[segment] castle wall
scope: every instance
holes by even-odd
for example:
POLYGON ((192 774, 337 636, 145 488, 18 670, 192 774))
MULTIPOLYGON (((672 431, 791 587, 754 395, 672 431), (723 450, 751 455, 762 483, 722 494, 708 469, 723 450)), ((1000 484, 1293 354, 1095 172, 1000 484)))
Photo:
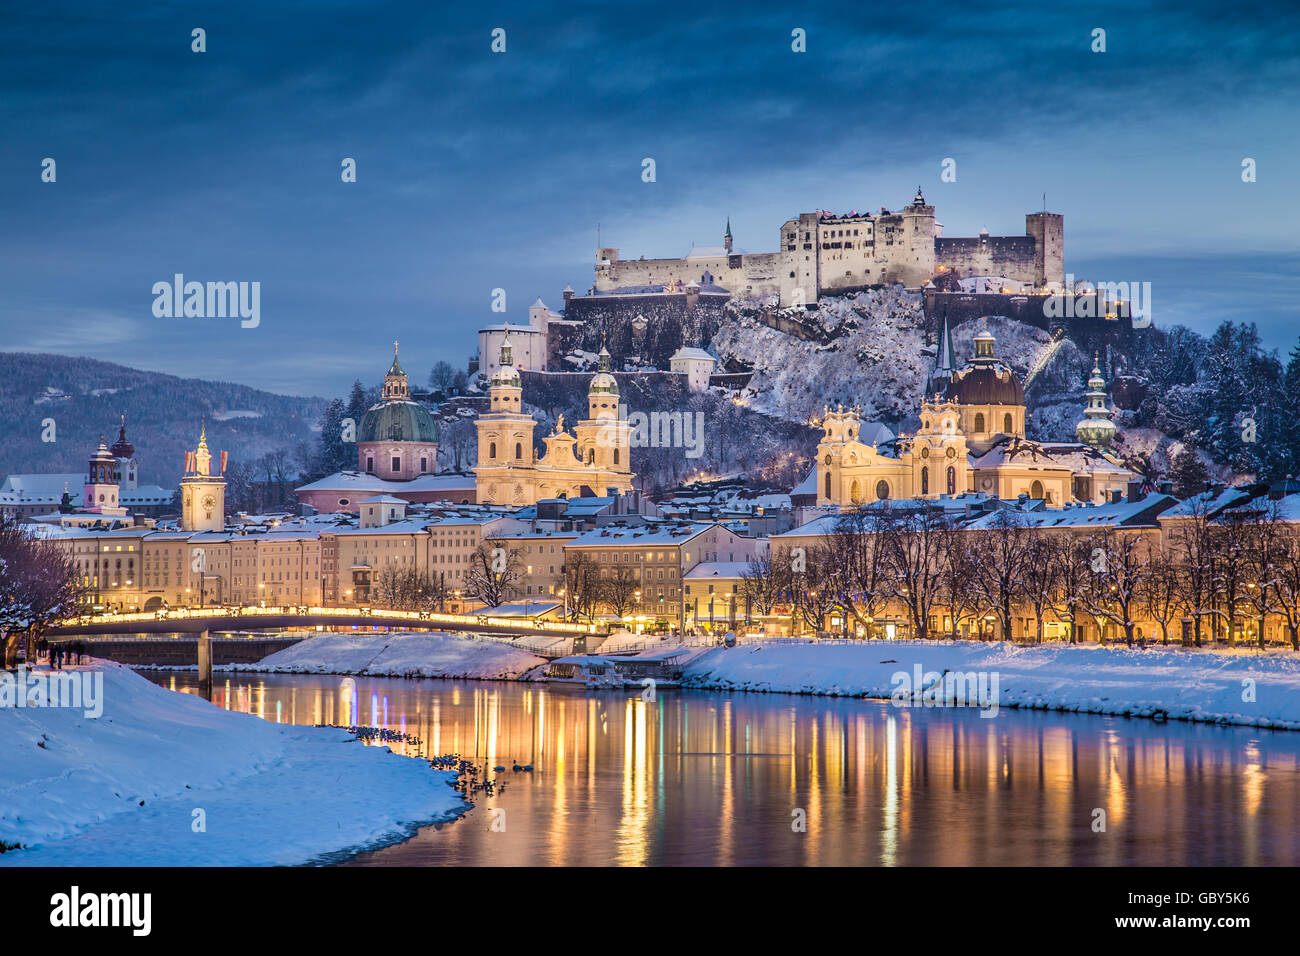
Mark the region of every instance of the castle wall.
POLYGON ((698 347, 711 341, 721 323, 725 306, 731 297, 723 294, 650 293, 633 295, 574 296, 566 305, 566 319, 579 321, 583 324, 574 334, 553 345, 547 367, 554 370, 567 369, 562 356, 575 348, 597 353, 603 343, 611 354, 612 366, 618 370, 631 358, 658 368, 667 368, 672 355, 682 346, 698 347), (639 317, 646 319, 644 330, 637 331, 633 323, 639 317))
POLYGON ((778 253, 737 254, 732 255, 665 259, 612 260, 608 266, 602 265, 597 267, 595 287, 598 291, 611 291, 623 288, 662 287, 670 283, 704 283, 706 273, 712 276, 712 282, 738 297, 781 294, 780 280, 783 257, 778 253))
POLYGON ((942 267, 960 277, 979 275, 1005 276, 1020 281, 1041 285, 1036 254, 1036 244, 1033 236, 1015 237, 935 238, 934 243, 934 261, 936 268, 942 267))

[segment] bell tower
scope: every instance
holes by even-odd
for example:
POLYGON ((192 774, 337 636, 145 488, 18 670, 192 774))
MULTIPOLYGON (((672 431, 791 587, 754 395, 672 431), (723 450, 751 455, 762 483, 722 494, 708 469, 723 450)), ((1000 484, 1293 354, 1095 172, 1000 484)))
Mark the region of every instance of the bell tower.
POLYGON ((211 455, 206 440, 206 425, 203 425, 197 450, 186 453, 185 473, 181 480, 182 506, 182 531, 223 531, 225 526, 224 507, 226 453, 222 451, 219 466, 214 474, 211 455))

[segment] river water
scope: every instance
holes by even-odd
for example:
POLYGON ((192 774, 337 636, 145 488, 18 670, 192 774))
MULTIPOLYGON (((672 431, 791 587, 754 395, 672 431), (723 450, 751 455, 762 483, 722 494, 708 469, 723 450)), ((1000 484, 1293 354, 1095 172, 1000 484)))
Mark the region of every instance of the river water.
MULTIPOLYGON (((887 702, 747 693, 663 690, 646 702, 638 691, 593 691, 570 685, 286 675, 217 675, 213 703, 284 723, 383 727, 407 737, 384 745, 411 756, 457 753, 479 765, 504 766, 502 792, 473 795, 474 808, 454 822, 424 828, 406 842, 354 857, 346 865, 1052 865, 1163 866, 1300 865, 1300 733, 1003 709, 991 720, 973 710, 896 708, 887 702), (513 772, 513 764, 532 765, 533 772, 513 772)), ((194 673, 143 672, 174 690, 195 691, 194 673)))

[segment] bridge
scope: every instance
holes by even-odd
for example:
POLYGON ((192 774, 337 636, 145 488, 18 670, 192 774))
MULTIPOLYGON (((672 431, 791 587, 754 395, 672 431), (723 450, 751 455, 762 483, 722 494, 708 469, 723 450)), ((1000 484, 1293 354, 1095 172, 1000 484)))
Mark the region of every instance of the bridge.
POLYGON ((465 631, 481 635, 491 635, 574 638, 608 633, 604 625, 536 620, 486 615, 467 615, 380 609, 293 606, 271 607, 237 607, 185 608, 148 612, 94 614, 62 620, 45 632, 47 638, 53 640, 80 636, 142 634, 196 634, 206 631, 253 631, 351 628, 465 631))

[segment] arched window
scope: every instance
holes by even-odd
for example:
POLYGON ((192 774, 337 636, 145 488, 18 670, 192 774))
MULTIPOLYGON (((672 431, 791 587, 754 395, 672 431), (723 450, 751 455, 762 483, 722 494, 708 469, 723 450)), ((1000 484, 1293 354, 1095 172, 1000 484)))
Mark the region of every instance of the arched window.
POLYGON ((1044 490, 1042 482, 1038 480, 1034 480, 1031 485, 1030 492, 1030 498, 1037 500, 1044 498, 1044 490))
POLYGON ((588 464, 594 464, 595 460, 595 449, 591 447, 588 451, 588 464))
POLYGON ((825 485, 824 498, 831 499, 831 478, 830 474, 826 474, 824 484, 825 485))
POLYGON ((1009 413, 1004 414, 1003 432, 1009 435, 1013 433, 1013 416, 1009 413))
POLYGON ((954 466, 949 466, 947 470, 947 493, 950 495, 956 495, 956 472, 954 466))
POLYGON ((889 497, 889 487, 886 481, 882 480, 877 482, 875 490, 877 499, 882 500, 887 500, 889 497))
POLYGON ((489 459, 495 459, 496 455, 496 447, 495 442, 491 442, 489 446, 489 459))
POLYGON ((517 441, 515 449, 515 456, 517 460, 522 460, 522 444, 517 441))
POLYGON ((921 494, 925 495, 929 493, 929 482, 928 467, 923 467, 921 471, 921 494))
POLYGON ((859 483, 856 479, 852 481, 850 491, 850 496, 852 503, 857 504, 860 500, 860 490, 859 483))
POLYGON ((985 431, 985 419, 983 413, 976 413, 974 420, 974 426, 973 431, 976 433, 981 433, 985 431))

